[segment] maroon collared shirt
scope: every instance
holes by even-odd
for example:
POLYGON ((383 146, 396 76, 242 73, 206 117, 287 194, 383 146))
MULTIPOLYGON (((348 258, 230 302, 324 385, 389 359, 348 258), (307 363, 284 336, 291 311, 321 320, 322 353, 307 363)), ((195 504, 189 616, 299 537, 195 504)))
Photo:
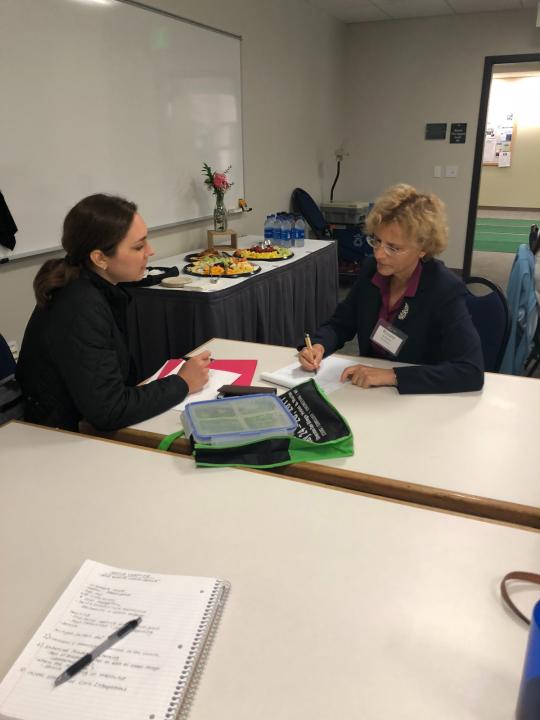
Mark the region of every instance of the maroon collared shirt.
MULTIPOLYGON (((371 282, 379 289, 381 296, 381 305, 377 322, 383 320, 390 324, 394 322, 401 308, 405 297, 414 297, 417 291, 422 271, 422 263, 419 261, 408 282, 403 293, 391 307, 390 304, 390 277, 384 276, 377 272, 372 277, 371 282)), ((375 343, 371 342, 371 346, 375 355, 379 357, 390 357, 389 353, 375 343)))

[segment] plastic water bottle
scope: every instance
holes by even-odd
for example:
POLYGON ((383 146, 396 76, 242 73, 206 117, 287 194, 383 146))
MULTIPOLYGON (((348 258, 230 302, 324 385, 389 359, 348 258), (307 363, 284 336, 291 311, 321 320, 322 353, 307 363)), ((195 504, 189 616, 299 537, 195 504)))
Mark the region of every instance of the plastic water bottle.
POLYGON ((282 247, 286 248, 290 248, 292 243, 291 244, 292 230, 292 225, 291 220, 289 215, 284 215, 282 219, 281 226, 281 243, 282 247))
POLYGON ((275 217, 273 225, 273 241, 275 245, 281 245, 281 217, 279 213, 275 217))
POLYGON ((294 247, 304 247, 305 243, 305 224, 303 219, 301 216, 297 216, 294 223, 293 233, 294 247))
POLYGON ((268 215, 264 224, 264 237, 266 241, 273 242, 274 220, 274 215, 268 215))

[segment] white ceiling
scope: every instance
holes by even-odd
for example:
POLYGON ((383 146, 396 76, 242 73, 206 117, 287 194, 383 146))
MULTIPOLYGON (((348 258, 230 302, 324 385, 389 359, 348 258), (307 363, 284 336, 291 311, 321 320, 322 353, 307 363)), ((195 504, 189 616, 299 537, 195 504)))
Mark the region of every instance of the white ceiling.
POLYGON ((331 15, 347 23, 362 22, 410 18, 511 10, 537 7, 537 0, 307 0, 310 4, 326 11, 331 15))

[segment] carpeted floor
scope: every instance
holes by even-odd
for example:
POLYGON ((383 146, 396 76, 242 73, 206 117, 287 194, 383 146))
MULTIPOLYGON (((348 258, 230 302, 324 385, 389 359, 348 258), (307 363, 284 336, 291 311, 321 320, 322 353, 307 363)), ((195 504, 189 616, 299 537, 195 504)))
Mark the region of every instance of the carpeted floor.
POLYGON ((513 219, 493 217, 477 217, 474 241, 474 251, 510 253, 514 255, 520 244, 528 242, 531 225, 540 223, 539 218, 523 219, 513 219))

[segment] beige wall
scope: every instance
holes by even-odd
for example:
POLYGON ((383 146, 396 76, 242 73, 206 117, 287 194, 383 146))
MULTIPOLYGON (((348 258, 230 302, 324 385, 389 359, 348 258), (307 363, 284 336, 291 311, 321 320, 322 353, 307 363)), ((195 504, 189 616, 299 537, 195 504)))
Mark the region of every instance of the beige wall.
POLYGON ((490 207, 540 208, 539 180, 540 160, 540 76, 531 76, 512 79, 494 79, 491 86, 488 116, 489 122, 493 110, 494 118, 500 116, 500 112, 514 112, 514 136, 512 146, 510 167, 482 166, 479 205, 490 207))
MULTIPOLYGON (((345 69, 345 26, 302 0, 229 0, 225 3, 208 0, 152 0, 152 5, 183 16, 242 36, 243 98, 245 193, 254 211, 231 223, 240 233, 261 233, 265 215, 269 212, 288 208, 291 190, 302 184, 317 200, 328 196, 335 169, 333 151, 341 142, 344 113, 343 77, 345 69)), ((33 307, 32 280, 44 256, 0 266, 0 331, 9 339, 21 340, 25 325, 33 307)), ((203 245, 208 224, 201 222, 153 237, 157 259, 203 245)), ((144 197, 135 199, 144 217, 144 197)))
POLYGON ((423 190, 437 193, 447 204, 451 232, 450 245, 443 258, 450 267, 462 268, 478 112, 484 60, 485 56, 540 52, 540 28, 535 28, 536 14, 534 10, 515 11, 357 24, 350 26, 348 35, 347 110, 346 140, 350 156, 343 164, 343 173, 336 190, 335 199, 371 199, 394 182, 407 181, 423 190), (467 142, 463 145, 451 145, 446 141, 424 141, 425 122, 467 122, 467 142), (434 165, 458 165, 458 178, 433 178, 434 165))

